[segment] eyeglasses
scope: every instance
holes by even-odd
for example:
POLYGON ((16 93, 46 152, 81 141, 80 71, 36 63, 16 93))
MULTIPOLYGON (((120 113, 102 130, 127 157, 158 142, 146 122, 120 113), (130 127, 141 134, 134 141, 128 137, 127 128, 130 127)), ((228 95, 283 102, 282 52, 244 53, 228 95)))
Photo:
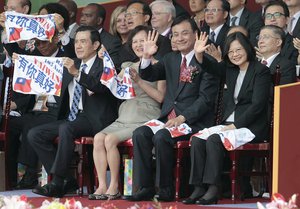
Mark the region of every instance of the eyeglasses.
POLYGON ((241 54, 244 49, 242 48, 236 48, 238 49, 228 51, 228 56, 231 57, 235 54, 241 54))
POLYGON ((139 14, 144 14, 144 13, 136 11, 131 11, 133 12, 127 12, 125 13, 125 17, 137 16, 139 14))
POLYGON ((270 35, 264 34, 266 35, 259 35, 255 38, 260 41, 263 40, 267 40, 271 38, 278 39, 279 39, 279 37, 275 37, 270 35))
POLYGON ((271 20, 274 16, 275 19, 278 19, 282 16, 286 16, 284 14, 279 12, 276 12, 272 14, 270 13, 266 13, 265 15, 265 19, 271 20))
POLYGON ((205 8, 204 11, 206 13, 210 12, 213 13, 217 13, 219 11, 223 11, 223 9, 215 8, 205 8))

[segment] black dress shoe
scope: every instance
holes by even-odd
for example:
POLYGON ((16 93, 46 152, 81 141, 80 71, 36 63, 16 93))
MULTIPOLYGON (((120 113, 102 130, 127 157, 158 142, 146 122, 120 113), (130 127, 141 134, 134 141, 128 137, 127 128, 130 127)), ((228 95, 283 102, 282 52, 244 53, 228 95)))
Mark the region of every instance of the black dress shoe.
POLYGON ((23 177, 20 181, 16 186, 14 189, 20 190, 23 189, 31 189, 35 188, 38 184, 38 178, 36 173, 32 174, 34 173, 25 173, 23 177))
POLYGON ((205 199, 201 198, 195 202, 195 204, 202 205, 206 205, 217 204, 218 200, 218 198, 219 197, 215 196, 209 199, 205 199))
POLYGON ((169 202, 174 200, 174 189, 171 187, 166 187, 164 188, 160 188, 159 192, 158 192, 156 196, 155 194, 155 198, 159 201, 162 201, 169 202))
POLYGON ((76 193, 76 192, 79 188, 77 181, 74 179, 65 179, 64 182, 63 189, 64 193, 76 193))
POLYGON ((32 192, 43 196, 51 197, 55 197, 60 198, 64 196, 65 194, 64 189, 63 191, 63 186, 60 186, 56 184, 53 182, 52 182, 40 187, 42 186, 38 186, 33 189, 32 192))
MULTIPOLYGON (((131 201, 143 201, 152 200, 155 194, 155 189, 153 187, 149 187, 147 188, 142 188, 137 191, 134 195, 130 196, 126 196, 126 200, 131 201)), ((124 199, 124 198, 125 197, 121 198, 124 199)))
POLYGON ((190 198, 190 197, 182 201, 183 204, 195 204, 196 202, 200 197, 192 198, 190 198))

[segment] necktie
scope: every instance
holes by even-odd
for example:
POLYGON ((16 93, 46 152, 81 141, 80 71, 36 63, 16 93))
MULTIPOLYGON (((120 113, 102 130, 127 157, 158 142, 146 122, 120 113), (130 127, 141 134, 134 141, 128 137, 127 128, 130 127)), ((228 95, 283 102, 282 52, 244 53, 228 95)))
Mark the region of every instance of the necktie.
POLYGON ((182 62, 180 68, 180 81, 185 82, 186 82, 187 70, 187 61, 185 55, 182 60, 182 62))
POLYGON ((292 35, 293 35, 292 32, 293 27, 293 23, 295 19, 295 17, 292 17, 289 22, 287 26, 287 31, 292 35))
POLYGON ((264 65, 267 65, 269 63, 265 60, 263 60, 260 62, 264 65))
POLYGON ((216 32, 212 31, 209 36, 209 39, 213 42, 215 42, 215 33, 216 32))
MULTIPOLYGON (((69 121, 74 121, 76 118, 78 112, 79 106, 79 102, 81 98, 82 92, 82 87, 77 81, 74 90, 73 98, 71 107, 70 112, 68 118, 69 121)), ((81 71, 84 72, 87 66, 88 65, 84 64, 81 67, 81 71)))
POLYGON ((236 22, 237 18, 238 17, 234 16, 231 18, 231 26, 236 26, 236 22))

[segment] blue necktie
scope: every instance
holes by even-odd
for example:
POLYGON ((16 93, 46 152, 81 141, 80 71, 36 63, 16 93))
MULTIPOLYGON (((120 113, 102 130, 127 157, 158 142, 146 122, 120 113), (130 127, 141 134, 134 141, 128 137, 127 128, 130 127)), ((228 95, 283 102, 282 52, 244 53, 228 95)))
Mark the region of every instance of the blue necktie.
MULTIPOLYGON (((73 97, 72 104, 68 118, 69 121, 73 121, 75 120, 78 113, 79 106, 79 102, 81 98, 82 92, 82 87, 77 81, 75 87, 73 97)), ((81 67, 81 71, 84 72, 87 66, 88 65, 84 64, 81 67)))

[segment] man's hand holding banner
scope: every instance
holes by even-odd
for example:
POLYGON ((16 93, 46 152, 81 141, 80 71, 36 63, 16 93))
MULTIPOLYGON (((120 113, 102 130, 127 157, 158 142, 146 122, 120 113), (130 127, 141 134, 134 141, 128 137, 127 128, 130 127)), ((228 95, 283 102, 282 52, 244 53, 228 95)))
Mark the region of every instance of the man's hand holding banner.
POLYGON ((5 24, 6 32, 8 39, 9 43, 15 42, 21 40, 29 40, 35 38, 42 40, 51 40, 55 33, 55 29, 54 14, 42 15, 37 16, 31 15, 27 15, 10 11, 5 12, 6 19, 5 24))
POLYGON ((15 59, 13 82, 13 89, 14 91, 26 94, 47 95, 51 95, 60 96, 61 88, 62 84, 63 66, 62 58, 50 57, 31 56, 25 55, 18 55, 16 61, 15 59))

